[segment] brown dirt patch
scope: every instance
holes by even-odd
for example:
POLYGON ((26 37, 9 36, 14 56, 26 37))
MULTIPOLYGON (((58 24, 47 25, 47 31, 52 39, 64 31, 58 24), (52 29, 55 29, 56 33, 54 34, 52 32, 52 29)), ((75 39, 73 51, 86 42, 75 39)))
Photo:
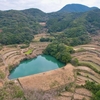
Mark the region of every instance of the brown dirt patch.
POLYGON ((65 92, 61 93, 61 96, 72 97, 73 93, 71 92, 65 92))
POLYGON ((65 97, 59 96, 54 100, 72 100, 71 97, 65 97))
POLYGON ((53 88, 55 88, 66 84, 74 81, 74 72, 73 74, 74 67, 70 64, 67 65, 63 68, 61 68, 51 71, 43 73, 38 74, 25 77, 21 78, 19 78, 19 81, 24 89, 33 89, 37 88, 35 89, 49 90, 53 88))
POLYGON ((1 80, 0 82, 0 88, 4 87, 3 86, 3 82, 1 80))
POLYGON ((91 97, 92 95, 92 93, 86 89, 82 88, 77 88, 75 91, 75 93, 82 95, 88 96, 91 97))
MULTIPOLYGON (((84 97, 86 100, 90 100, 90 98, 79 94, 74 94, 74 100, 83 100, 84 97)), ((67 99, 66 98, 66 100, 67 100, 67 99)))
POLYGON ((87 80, 92 81, 92 80, 86 77, 81 76, 77 75, 76 84, 79 85, 85 85, 85 83, 87 80))
POLYGON ((0 33, 4 30, 0 29, 0 33))
POLYGON ((100 75, 95 72, 91 69, 85 66, 79 66, 75 68, 77 70, 81 72, 82 71, 83 72, 87 72, 95 76, 100 79, 100 75))

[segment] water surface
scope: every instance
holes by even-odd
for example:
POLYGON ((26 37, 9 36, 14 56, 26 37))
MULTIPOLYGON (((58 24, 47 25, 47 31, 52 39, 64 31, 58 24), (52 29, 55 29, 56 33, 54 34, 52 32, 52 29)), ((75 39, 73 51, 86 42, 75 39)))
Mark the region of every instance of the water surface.
POLYGON ((13 79, 26 76, 30 75, 44 72, 56 69, 61 67, 65 65, 64 64, 60 62, 53 57, 48 55, 40 55, 35 58, 28 60, 26 60, 22 62, 17 66, 16 67, 11 73, 9 77, 11 79, 13 79))

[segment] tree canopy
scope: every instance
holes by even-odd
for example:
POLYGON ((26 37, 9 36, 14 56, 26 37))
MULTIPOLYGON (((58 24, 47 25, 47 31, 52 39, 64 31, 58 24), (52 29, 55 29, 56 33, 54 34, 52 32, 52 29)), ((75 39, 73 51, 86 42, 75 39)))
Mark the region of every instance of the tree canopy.
POLYGON ((51 43, 53 44, 49 44, 46 49, 45 49, 43 53, 49 55, 50 55, 54 57, 60 61, 64 63, 66 63, 70 62, 72 58, 70 54, 74 52, 73 48, 65 45, 66 44, 59 43, 61 44, 57 43, 51 43))

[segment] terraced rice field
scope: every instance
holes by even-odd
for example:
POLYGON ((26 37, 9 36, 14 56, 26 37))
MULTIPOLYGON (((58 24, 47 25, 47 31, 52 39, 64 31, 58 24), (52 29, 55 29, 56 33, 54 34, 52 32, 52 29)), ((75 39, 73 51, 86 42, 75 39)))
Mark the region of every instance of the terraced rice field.
MULTIPOLYGON (((1 53, 2 59, 4 60, 5 64, 9 66, 10 65, 16 64, 16 61, 18 57, 19 59, 21 55, 22 56, 20 52, 21 50, 17 48, 9 47, 5 47, 7 48, 3 48, 0 53, 1 53)), ((20 62, 20 59, 19 60, 20 62)))
POLYGON ((4 64, 2 58, 0 56, 0 66, 1 68, 4 64))
MULTIPOLYGON (((84 100, 90 100, 92 96, 92 93, 88 90, 82 87, 81 85, 84 85, 87 80, 98 83, 100 83, 100 73, 99 75, 100 67, 100 46, 96 45, 82 45, 84 46, 80 46, 74 47, 74 48, 76 52, 73 54, 72 55, 73 58, 77 58, 79 61, 79 63, 85 63, 85 65, 82 65, 75 67, 69 64, 65 68, 59 69, 55 71, 45 72, 47 73, 42 73, 41 75, 31 76, 26 77, 18 79, 20 83, 24 90, 28 91, 29 90, 36 89, 34 88, 40 89, 44 91, 45 91, 44 95, 45 97, 45 92, 46 93, 48 93, 49 97, 50 98, 46 100, 84 100), (82 51, 78 50, 80 49, 83 48, 83 50, 82 51), (73 73, 73 77, 69 74, 73 73), (73 80, 71 83, 70 79, 74 79, 73 80), (61 79, 61 72, 63 76, 61 79), (71 76, 69 79, 69 75, 71 76), (73 71, 70 70, 73 69, 73 71), (66 78, 63 77, 67 76, 66 77, 66 78), (88 65, 90 66, 85 66, 88 65), (55 91, 54 93, 52 92, 55 91), (66 69, 67 67, 67 71, 66 69), (95 69, 97 70, 94 70, 95 69), (69 70, 71 71, 68 71, 69 70)), ((37 48, 38 46, 38 48, 41 47, 40 49, 42 49, 42 45, 40 45, 38 44, 33 47, 37 48)), ((33 54, 35 51, 39 51, 39 49, 34 49, 33 54)), ((43 100, 42 98, 43 96, 41 96, 41 100, 43 100)), ((31 47, 33 46, 32 44, 31 47)), ((42 95, 41 92, 40 94, 42 95)))
POLYGON ((1 56, 0 57, 0 66, 3 65, 3 61, 4 62, 6 66, 15 65, 19 63, 19 62, 25 58, 26 58, 26 54, 28 56, 30 56, 30 54, 28 55, 24 52, 28 52, 26 51, 30 50, 30 47, 33 51, 32 52, 33 58, 35 54, 36 57, 36 55, 41 54, 44 49, 45 49, 48 44, 49 43, 41 43, 43 44, 39 43, 34 43, 30 44, 30 46, 28 48, 22 49, 18 47, 12 47, 14 46, 11 47, 7 46, 3 47, 3 48, 0 52, 1 56))
MULTIPOLYGON (((39 89, 44 92, 40 93, 38 94, 42 96, 41 97, 41 100, 44 100, 44 99, 42 99, 43 96, 44 98, 43 93, 49 93, 45 95, 49 97, 50 98, 45 100, 47 100, 90 100, 92 96, 92 93, 86 89, 81 86, 84 85, 87 80, 98 83, 100 84, 100 47, 99 45, 95 45, 89 44, 91 45, 83 45, 75 47, 74 46, 74 50, 77 51, 73 54, 72 55, 73 59, 76 58, 79 60, 80 65, 75 67, 70 64, 63 68, 48 72, 37 75, 28 76, 23 78, 20 78, 16 80, 17 82, 21 86, 25 93, 32 93, 33 90, 35 89, 39 89), (31 92, 27 92, 30 91, 32 91, 31 92), (55 91, 54 93, 52 92, 55 91)), ((32 56, 34 57, 35 56, 42 53, 42 52, 46 47, 49 44, 47 43, 31 43, 29 47, 24 49, 23 49, 16 47, 4 47, 0 52, 0 69, 4 68, 4 66, 14 65, 15 64, 21 62, 19 61, 25 58, 25 57, 32 56), (31 55, 26 55, 25 52, 26 52, 31 49, 33 50, 33 51, 31 55)), ((31 98, 32 95, 28 94, 30 95, 27 95, 27 98, 31 98)), ((31 100, 33 99, 29 99, 27 100, 31 100)), ((38 100, 37 98, 36 100, 38 100)))
MULTIPOLYGON (((100 46, 96 45, 81 45, 83 46, 78 46, 74 48, 76 52, 76 53, 72 55, 74 57, 72 58, 77 58, 79 61, 79 63, 84 64, 85 64, 85 66, 83 65, 84 66, 79 66, 75 67, 76 73, 77 71, 76 80, 76 84, 80 86, 85 84, 86 79, 87 80, 95 82, 100 84, 100 46), (83 50, 81 51, 78 50, 80 49, 83 48, 83 50), (97 70, 92 70, 95 69, 97 70)), ((89 100, 89 98, 85 99, 88 100, 89 100)), ((76 87, 76 89, 75 92, 77 89, 76 87)))
POLYGON ((85 63, 85 65, 77 66, 75 67, 74 72, 76 73, 74 77, 75 77, 74 85, 69 89, 66 91, 60 92, 60 96, 58 96, 57 95, 56 100, 84 100, 82 99, 86 100, 90 100, 90 99, 92 95, 92 93, 84 88, 80 86, 83 85, 84 85, 87 80, 92 81, 90 82, 95 82, 99 84, 100 84, 100 72, 99 74, 100 70, 100 46, 96 45, 89 44, 91 45, 85 45, 74 47, 74 50, 77 51, 73 54, 72 55, 73 58, 77 58, 81 64, 84 63, 85 63), (94 70, 92 69, 96 69, 96 71, 94 70), (88 65, 90 66, 85 66, 88 65))
POLYGON ((78 58, 78 59, 81 63, 84 62, 82 63, 87 63, 91 65, 95 68, 100 71, 100 46, 96 45, 85 45, 81 46, 78 46, 74 48, 76 51, 76 53, 72 55, 74 58, 78 58), (79 52, 77 51, 81 48, 85 49, 84 50, 79 52))
POLYGON ((93 62, 86 59, 82 61, 79 62, 82 63, 88 64, 92 66, 99 71, 100 71, 100 65, 99 67, 98 63, 95 62, 95 59, 93 62))

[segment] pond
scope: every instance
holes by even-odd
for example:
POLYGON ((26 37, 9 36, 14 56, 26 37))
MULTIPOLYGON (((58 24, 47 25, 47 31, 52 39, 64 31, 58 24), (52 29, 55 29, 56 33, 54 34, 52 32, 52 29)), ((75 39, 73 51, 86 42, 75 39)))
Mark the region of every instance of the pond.
POLYGON ((65 64, 62 63, 57 60, 53 57, 48 55, 40 55, 35 58, 29 60, 25 60, 23 61, 17 66, 16 67, 14 70, 12 70, 9 76, 9 79, 16 79, 17 78, 26 76, 40 73, 56 69, 64 66, 65 64))

